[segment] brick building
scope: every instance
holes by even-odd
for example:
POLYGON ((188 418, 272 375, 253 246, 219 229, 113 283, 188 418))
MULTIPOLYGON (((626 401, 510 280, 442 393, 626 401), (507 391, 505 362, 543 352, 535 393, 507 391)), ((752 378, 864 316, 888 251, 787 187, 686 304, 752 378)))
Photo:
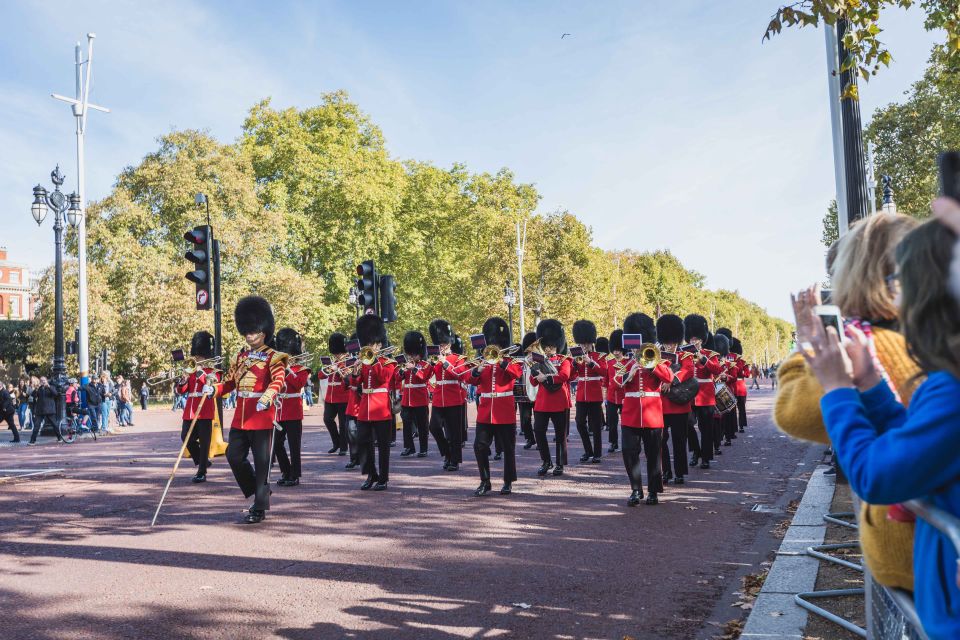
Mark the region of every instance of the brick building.
POLYGON ((6 247, 0 247, 0 320, 32 320, 34 315, 31 291, 31 282, 29 270, 23 265, 8 261, 6 247))

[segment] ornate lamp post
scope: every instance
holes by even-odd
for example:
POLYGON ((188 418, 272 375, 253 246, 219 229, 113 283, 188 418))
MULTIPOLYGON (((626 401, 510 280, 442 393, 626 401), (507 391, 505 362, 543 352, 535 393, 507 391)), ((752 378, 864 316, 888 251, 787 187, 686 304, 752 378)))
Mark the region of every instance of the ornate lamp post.
POLYGON ((513 329, 512 310, 516 301, 515 292, 510 286, 508 280, 505 284, 503 300, 508 307, 508 323, 510 328, 511 336, 513 336, 513 329))
POLYGON ((44 187, 39 184, 33 188, 34 200, 31 207, 31 214, 38 225, 42 224, 49 208, 54 212, 55 254, 55 331, 52 375, 54 386, 58 394, 58 424, 65 416, 66 367, 65 362, 63 292, 63 238, 64 222, 75 228, 80 224, 82 217, 80 198, 77 193, 71 193, 68 197, 59 190, 65 179, 58 166, 50 175, 55 189, 48 193, 44 187))

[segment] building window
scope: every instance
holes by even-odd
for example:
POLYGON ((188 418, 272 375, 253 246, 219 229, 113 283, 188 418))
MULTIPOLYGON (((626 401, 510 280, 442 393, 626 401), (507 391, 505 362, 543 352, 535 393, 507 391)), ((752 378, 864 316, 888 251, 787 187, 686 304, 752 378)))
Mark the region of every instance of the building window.
POLYGON ((9 273, 9 280, 10 284, 19 285, 20 283, 20 271, 10 270, 9 273))

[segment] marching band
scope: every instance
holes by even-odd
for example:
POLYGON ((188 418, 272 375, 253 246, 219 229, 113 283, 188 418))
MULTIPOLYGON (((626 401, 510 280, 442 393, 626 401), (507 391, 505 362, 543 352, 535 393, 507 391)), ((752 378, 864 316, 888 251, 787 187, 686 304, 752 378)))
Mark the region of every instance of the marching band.
MULTIPOLYGON (((557 319, 544 319, 518 343, 513 342, 510 325, 500 317, 487 318, 480 333, 469 337, 476 357, 463 355, 463 342, 448 321, 436 318, 427 327, 431 345, 420 331, 406 332, 400 351, 390 345, 383 320, 371 314, 358 317, 354 336, 331 333, 315 376, 325 383, 323 421, 333 445, 327 453, 350 457, 346 469, 360 468, 365 478, 359 489, 381 491, 388 488, 391 447, 395 444, 398 414, 402 423, 403 457, 427 457, 431 434, 448 473, 459 471, 465 446, 468 384, 476 389, 477 408, 473 448, 481 482, 473 494, 478 497, 492 493, 491 448, 503 462, 501 495, 510 495, 518 479, 516 461, 518 426, 525 450, 536 448, 542 462, 536 476, 562 476, 567 463, 567 436, 575 401, 574 421, 583 446, 582 464, 602 463, 602 432, 609 431, 609 454, 620 451, 631 490, 627 505, 655 504, 667 484, 684 484, 692 466, 704 469, 746 428, 746 378, 751 367, 742 359, 742 343, 725 327, 712 334, 704 316, 666 314, 655 320, 644 313, 632 313, 608 337, 598 337, 595 323, 580 319, 572 324, 573 345, 568 347, 564 327, 557 319), (553 424, 553 452, 546 433, 553 424), (646 497, 643 486, 643 466, 646 470, 646 497)), ((226 456, 243 496, 255 498, 243 521, 252 524, 262 522, 270 505, 270 469, 276 460, 282 473, 276 485, 289 488, 300 484, 303 423, 302 392, 313 374, 314 354, 304 353, 304 338, 291 327, 275 332, 271 305, 259 296, 241 298, 234 313, 237 330, 246 343, 222 378, 213 355, 213 335, 200 331, 192 337, 190 374, 176 380, 178 390, 188 396, 181 437, 197 468, 193 482, 205 482, 216 404, 205 400, 237 391, 238 403, 231 427, 226 456)))

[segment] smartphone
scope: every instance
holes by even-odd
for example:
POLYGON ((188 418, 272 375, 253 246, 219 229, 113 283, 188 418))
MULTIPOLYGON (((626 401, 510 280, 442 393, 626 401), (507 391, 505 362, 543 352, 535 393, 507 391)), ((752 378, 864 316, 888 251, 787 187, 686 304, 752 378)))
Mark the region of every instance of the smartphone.
POLYGON ((833 326, 841 340, 844 336, 842 316, 839 309, 836 305, 818 305, 814 309, 825 329, 833 326))
POLYGON ((173 361, 178 362, 185 360, 185 355, 183 349, 176 349, 171 352, 173 361))
POLYGON ((951 151, 941 153, 938 157, 939 178, 941 195, 949 197, 960 203, 960 152, 951 151))

